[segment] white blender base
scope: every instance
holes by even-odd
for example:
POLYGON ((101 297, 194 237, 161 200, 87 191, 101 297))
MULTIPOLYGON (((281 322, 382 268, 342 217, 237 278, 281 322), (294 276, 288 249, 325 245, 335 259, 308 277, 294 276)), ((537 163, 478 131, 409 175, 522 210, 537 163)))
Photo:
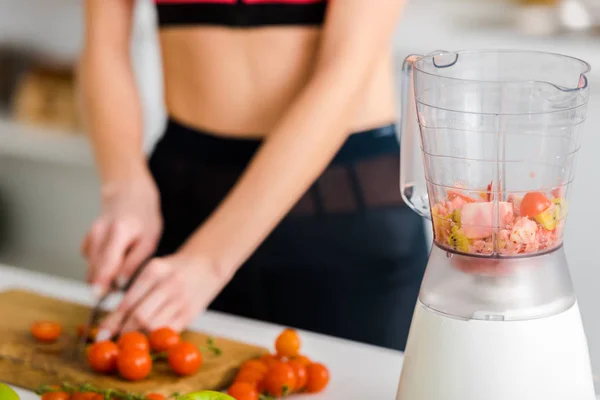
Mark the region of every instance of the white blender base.
POLYGON ((435 312, 418 302, 409 336, 396 400, 596 400, 587 343, 577 302, 567 311, 551 317, 524 321, 506 321, 460 320, 435 312))

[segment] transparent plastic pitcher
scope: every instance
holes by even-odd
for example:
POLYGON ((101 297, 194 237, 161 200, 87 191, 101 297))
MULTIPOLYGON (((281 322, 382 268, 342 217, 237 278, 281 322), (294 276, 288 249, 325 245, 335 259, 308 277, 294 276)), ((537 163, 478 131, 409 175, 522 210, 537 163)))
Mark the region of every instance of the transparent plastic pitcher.
POLYGON ((561 245, 568 208, 568 197, 573 180, 582 129, 586 114, 589 86, 586 76, 590 69, 588 64, 575 58, 547 53, 524 51, 476 51, 454 52, 439 51, 425 56, 409 56, 404 64, 404 105, 401 164, 401 189, 404 200, 421 215, 432 219, 435 244, 453 252, 483 256, 523 256, 551 250, 561 245))
POLYGON ((403 90, 404 94, 401 143, 401 190, 404 201, 421 215, 433 221, 434 243, 419 297, 420 302, 431 309, 459 318, 513 320, 538 318, 562 312, 572 306, 576 300, 562 245, 564 229, 569 206, 568 197, 573 181, 589 94, 588 64, 575 58, 548 53, 525 51, 440 51, 424 56, 409 56, 404 63, 403 90))

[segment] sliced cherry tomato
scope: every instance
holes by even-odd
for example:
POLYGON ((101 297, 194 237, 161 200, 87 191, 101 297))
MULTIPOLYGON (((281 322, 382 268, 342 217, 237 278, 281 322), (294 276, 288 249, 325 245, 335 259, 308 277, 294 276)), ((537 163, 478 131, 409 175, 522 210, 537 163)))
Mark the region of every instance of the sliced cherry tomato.
POLYGON ((117 362, 117 368, 120 376, 125 379, 132 381, 138 381, 146 378, 150 374, 152 367, 152 360, 148 351, 132 348, 121 350, 117 362))
POLYGON ((121 350, 137 349, 149 352, 150 348, 148 339, 145 335, 140 332, 132 331, 133 332, 128 332, 121 335, 120 336, 117 342, 118 345, 121 350))
POLYGON ((49 392, 42 395, 41 400, 70 400, 71 397, 69 393, 63 392, 49 392))
POLYGON ((556 198, 562 198, 564 193, 564 187, 560 186, 562 187, 553 188, 551 192, 555 199, 556 198))
POLYGON ((104 396, 102 394, 90 392, 77 392, 72 394, 70 400, 104 400, 104 396))
POLYGON ((109 373, 115 371, 117 367, 117 360, 119 356, 119 348, 113 341, 104 341, 93 344, 87 351, 87 358, 89 366, 96 372, 105 373, 109 373))
POLYGON ((168 327, 164 327, 153 331, 150 333, 149 338, 150 346, 153 351, 160 352, 164 352, 168 350, 172 347, 179 343, 181 339, 180 335, 174 330, 168 327))
POLYGON ((318 363, 314 363, 308 366, 307 371, 308 378, 307 383, 306 390, 311 393, 316 393, 322 391, 327 385, 329 381, 330 377, 329 370, 322 364, 318 363))
POLYGON ((259 400, 259 393, 256 388, 249 384, 244 382, 236 382, 228 389, 227 394, 237 400, 259 400))
POLYGON ((202 355, 197 347, 193 343, 185 342, 180 342, 168 351, 168 363, 172 370, 179 375, 190 375, 196 372, 201 367, 203 360, 202 355))
POLYGON ((296 386, 296 376, 293 367, 286 363, 280 362, 270 368, 265 377, 264 385, 266 390, 271 396, 280 397, 288 395, 292 393, 296 386))
POLYGON ((453 200, 455 198, 460 198, 467 203, 472 203, 476 201, 476 200, 465 194, 457 190, 449 189, 447 191, 447 196, 449 200, 453 200))
POLYGON ((153 393, 145 395, 145 398, 148 400, 165 400, 166 398, 164 395, 156 393, 153 393))
POLYGON ((56 341, 59 337, 62 331, 62 327, 60 323, 51 321, 38 321, 33 323, 31 327, 31 332, 33 336, 37 341, 45 343, 51 343, 56 341))
POLYGON ((301 361, 296 360, 292 360, 287 363, 293 368, 296 378, 296 384, 293 392, 298 392, 302 390, 306 387, 307 381, 308 381, 307 368, 301 361))
POLYGON ((534 217, 540 214, 549 208, 552 204, 552 203, 543 192, 527 192, 523 198, 520 205, 520 215, 524 217, 534 217))
POLYGON ((301 341, 296 331, 292 329, 285 329, 277 338, 275 344, 276 351, 278 356, 287 357, 298 356, 301 345, 301 341))

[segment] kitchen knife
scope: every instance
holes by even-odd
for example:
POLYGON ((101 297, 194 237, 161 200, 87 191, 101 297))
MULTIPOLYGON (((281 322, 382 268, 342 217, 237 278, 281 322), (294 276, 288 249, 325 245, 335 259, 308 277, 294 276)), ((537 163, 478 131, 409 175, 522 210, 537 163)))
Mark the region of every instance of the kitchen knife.
POLYGON ((129 280, 124 287, 120 287, 113 281, 106 293, 101 296, 92 309, 88 322, 84 327, 83 333, 76 343, 73 353, 73 357, 78 357, 85 349, 89 334, 94 326, 96 326, 102 311, 102 306, 106 300, 111 294, 120 289, 125 292, 130 288, 135 280, 142 271, 150 259, 148 259, 141 264, 129 280))

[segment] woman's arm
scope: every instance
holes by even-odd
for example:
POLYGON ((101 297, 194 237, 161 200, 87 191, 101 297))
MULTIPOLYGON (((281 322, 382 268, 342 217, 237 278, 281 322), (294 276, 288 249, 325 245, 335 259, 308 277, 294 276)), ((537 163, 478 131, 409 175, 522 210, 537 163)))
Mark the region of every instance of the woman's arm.
POLYGON ((130 59, 130 44, 135 0, 85 0, 85 41, 78 67, 78 76, 81 89, 84 117, 102 182, 102 213, 93 223, 82 244, 83 253, 89 265, 87 278, 93 285, 97 294, 102 294, 119 275, 122 282, 144 260, 154 251, 162 226, 159 205, 158 193, 148 169, 142 145, 142 113, 130 59))
POLYGON ((78 76, 82 93, 84 116, 102 181, 106 185, 125 178, 145 164, 142 146, 142 120, 140 103, 130 61, 130 43, 134 0, 86 0, 85 11, 85 41, 78 67, 78 76))
POLYGON ((190 238, 181 251, 191 254, 200 254, 225 276, 232 274, 253 252, 323 171, 347 138, 353 113, 359 103, 363 88, 371 76, 374 65, 389 48, 395 27, 406 0, 331 0, 315 72, 309 82, 260 149, 234 188, 206 223, 190 238))

